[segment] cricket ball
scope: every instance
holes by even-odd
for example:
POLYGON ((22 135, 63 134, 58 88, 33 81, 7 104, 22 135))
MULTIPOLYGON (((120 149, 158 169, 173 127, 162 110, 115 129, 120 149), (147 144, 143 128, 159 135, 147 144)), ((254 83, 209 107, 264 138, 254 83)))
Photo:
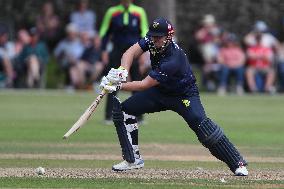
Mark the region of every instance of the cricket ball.
POLYGON ((43 175, 45 173, 45 169, 43 167, 39 167, 35 169, 35 172, 39 175, 43 175))

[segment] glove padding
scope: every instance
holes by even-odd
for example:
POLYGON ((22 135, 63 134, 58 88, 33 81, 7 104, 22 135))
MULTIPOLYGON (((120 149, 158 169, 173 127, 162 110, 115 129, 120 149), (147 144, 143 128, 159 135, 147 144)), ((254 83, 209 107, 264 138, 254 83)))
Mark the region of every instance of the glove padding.
POLYGON ((110 93, 120 90, 122 84, 121 82, 117 83, 114 83, 110 82, 106 76, 105 75, 102 79, 101 84, 100 82, 100 87, 101 89, 107 91, 105 92, 110 93))
POLYGON ((112 84, 117 83, 126 82, 126 80, 128 76, 128 72, 125 68, 124 69, 121 65, 118 69, 112 68, 109 72, 107 76, 106 76, 107 78, 112 84))
POLYGON ((99 87, 103 90, 106 85, 110 85, 111 84, 110 81, 105 77, 107 76, 103 76, 100 84, 99 87))
POLYGON ((112 93, 121 89, 121 87, 122 83, 116 83, 118 84, 107 85, 104 87, 104 91, 105 89, 108 93, 112 93))

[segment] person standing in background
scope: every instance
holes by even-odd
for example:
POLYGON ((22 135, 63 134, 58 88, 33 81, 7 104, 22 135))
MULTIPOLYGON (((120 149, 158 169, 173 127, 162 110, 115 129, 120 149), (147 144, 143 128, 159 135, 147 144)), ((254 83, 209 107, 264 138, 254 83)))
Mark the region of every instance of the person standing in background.
MULTIPOLYGON (((118 68, 120 65, 120 61, 123 54, 126 50, 137 42, 143 37, 145 36, 148 30, 148 22, 146 14, 143 8, 133 4, 131 0, 121 0, 119 5, 111 7, 108 9, 103 19, 102 24, 100 28, 99 35, 102 39, 102 58, 103 62, 107 63, 105 70, 106 74, 111 68, 118 68), (107 44, 111 40, 113 46, 112 50, 109 56, 107 50, 107 44)), ((105 114, 105 124, 112 124, 112 96, 117 94, 108 94, 107 99, 105 114)), ((137 61, 135 61, 130 71, 131 80, 141 80, 141 75, 139 71, 139 65, 137 61)), ((141 117, 137 119, 141 120, 141 117)))
POLYGON ((95 27, 96 19, 96 15, 94 11, 89 9, 89 4, 88 0, 80 0, 79 2, 78 0, 77 10, 72 12, 70 16, 70 22, 74 24, 78 29, 79 34, 81 35, 82 32, 86 32, 90 35, 89 36, 93 38, 95 36, 96 32, 95 27))
POLYGON ((41 8, 41 12, 37 15, 36 20, 36 29, 37 29, 40 36, 40 39, 44 41, 47 44, 49 51, 52 51, 61 38, 62 36, 61 28, 61 24, 59 16, 55 13, 53 3, 50 1, 48 1, 43 4, 41 8))

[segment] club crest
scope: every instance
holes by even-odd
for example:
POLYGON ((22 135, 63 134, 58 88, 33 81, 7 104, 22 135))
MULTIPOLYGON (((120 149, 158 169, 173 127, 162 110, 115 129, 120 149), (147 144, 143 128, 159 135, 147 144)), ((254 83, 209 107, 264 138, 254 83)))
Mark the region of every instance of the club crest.
POLYGON ((153 25, 154 28, 157 28, 159 24, 158 22, 154 22, 153 25))
POLYGON ((187 107, 191 106, 190 105, 190 101, 186 99, 182 100, 182 103, 187 107))

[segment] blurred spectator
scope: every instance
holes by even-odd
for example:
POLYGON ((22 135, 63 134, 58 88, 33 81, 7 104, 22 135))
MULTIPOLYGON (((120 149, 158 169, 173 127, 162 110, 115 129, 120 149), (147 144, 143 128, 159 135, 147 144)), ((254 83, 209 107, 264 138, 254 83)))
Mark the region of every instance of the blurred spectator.
POLYGON ((60 29, 61 31, 60 25, 60 21, 59 17, 55 14, 54 9, 52 2, 48 1, 42 5, 42 8, 40 14, 37 16, 36 21, 36 27, 39 33, 41 39, 45 41, 46 42, 49 49, 50 50, 52 50, 55 46, 61 37, 61 34, 60 29))
POLYGON ((81 87, 79 88, 83 88, 86 84, 91 84, 94 82, 96 82, 102 72, 104 68, 104 65, 101 60, 100 37, 96 36, 97 37, 92 38, 92 43, 87 46, 84 47, 86 47, 83 53, 77 66, 78 71, 77 74, 78 83, 81 87), (86 82, 90 81, 89 82, 89 83, 86 82))
POLYGON ((261 35, 261 39, 260 43, 262 46, 271 48, 274 50, 276 50, 279 43, 278 39, 268 32, 268 28, 267 24, 263 21, 259 21, 261 20, 257 21, 256 21, 254 25, 253 30, 246 35, 245 34, 244 41, 244 42, 247 47, 254 46, 257 44, 256 36, 259 35, 261 35))
POLYGON ((201 22, 201 26, 197 31, 195 34, 195 37, 198 43, 200 53, 201 53, 204 63, 202 70, 203 72, 203 83, 209 91, 215 90, 215 85, 217 78, 217 74, 220 68, 218 64, 216 64, 216 60, 219 49, 221 33, 221 29, 216 23, 215 18, 212 14, 208 14, 206 15, 205 15, 201 22))
POLYGON ((89 4, 88 0, 80 0, 78 1, 77 10, 71 13, 70 20, 78 29, 78 31, 79 33, 84 32, 88 32, 91 37, 94 37, 96 33, 95 29, 96 21, 96 13, 88 8, 89 4))
POLYGON ((11 87, 13 86, 14 72, 13 67, 12 60, 15 56, 15 50, 14 43, 9 41, 8 40, 9 36, 8 35, 8 29, 5 25, 1 24, 0 27, 0 74, 1 80, 5 80, 4 87, 11 87))
POLYGON ((27 30, 25 29, 21 29, 17 32, 17 36, 15 42, 15 52, 18 56, 20 54, 25 45, 29 44, 31 39, 31 38, 27 30))
POLYGON ((224 40, 224 44, 221 48, 218 54, 218 61, 221 65, 220 81, 220 85, 218 89, 218 94, 223 96, 226 92, 228 88, 227 84, 230 78, 230 76, 235 76, 236 80, 236 91, 238 95, 242 95, 243 94, 244 74, 245 54, 239 44, 237 40, 237 38, 235 34, 229 34, 224 40))
POLYGON ((249 90, 252 92, 258 92, 263 91, 271 93, 275 93, 275 89, 273 85, 274 84, 275 76, 275 72, 273 66, 273 53, 272 48, 266 46, 261 43, 263 35, 259 34, 255 36, 256 45, 252 46, 251 46, 247 49, 248 65, 246 72, 246 77, 248 84, 249 90))
POLYGON ((15 56, 13 59, 13 66, 16 73, 16 77, 14 81, 14 87, 17 88, 26 87, 25 77, 25 73, 23 68, 23 64, 20 63, 18 59, 18 57, 21 53, 24 47, 30 43, 31 38, 27 30, 25 29, 20 29, 17 33, 16 39, 14 43, 15 49, 15 56))
POLYGON ((60 68, 66 75, 66 83, 67 87, 74 88, 78 87, 77 78, 77 69, 75 65, 77 64, 84 50, 84 47, 78 36, 78 30, 75 24, 69 23, 66 27, 66 33, 67 35, 65 39, 61 40, 54 50, 54 54, 56 58, 60 68))
POLYGON ((37 88, 39 87, 44 88, 45 86, 45 67, 49 60, 49 55, 48 50, 46 44, 42 41, 40 41, 39 34, 38 30, 34 27, 29 30, 30 38, 30 43, 26 44, 17 58, 18 64, 20 64, 22 69, 18 73, 19 75, 23 75, 26 77, 26 81, 27 87, 32 88, 36 87, 37 88))
POLYGON ((284 92, 284 43, 281 43, 279 46, 279 47, 277 51, 277 72, 278 84, 279 90, 280 92, 284 92))
POLYGON ((270 32, 269 34, 269 29, 267 25, 264 21, 259 20, 257 21, 256 21, 253 27, 253 30, 246 35, 245 34, 244 40, 245 46, 246 44, 246 48, 253 46, 255 46, 257 43, 257 36, 261 35, 260 40, 260 42, 261 46, 269 48, 271 48, 272 52, 272 62, 275 63, 276 56, 276 52, 280 43, 276 37, 274 37, 270 32))

